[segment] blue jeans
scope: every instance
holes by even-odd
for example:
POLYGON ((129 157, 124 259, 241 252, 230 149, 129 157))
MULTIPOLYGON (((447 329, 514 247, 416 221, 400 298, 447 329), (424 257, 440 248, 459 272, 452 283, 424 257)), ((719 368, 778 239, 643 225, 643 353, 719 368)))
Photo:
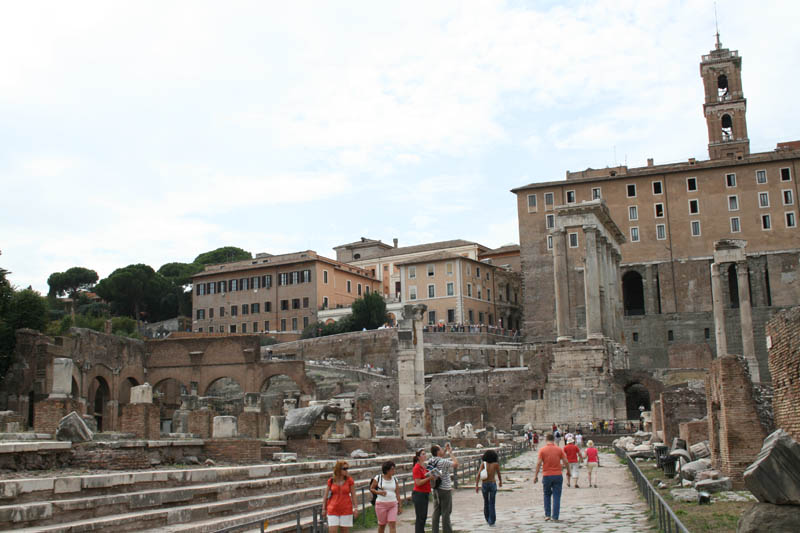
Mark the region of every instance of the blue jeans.
POLYGON ((544 476, 542 480, 544 496, 544 508, 546 517, 551 517, 557 521, 559 517, 560 507, 560 500, 562 491, 563 479, 562 475, 553 475, 549 476, 544 476), (552 515, 551 512, 551 495, 552 497, 552 515))
POLYGON ((497 489, 497 484, 493 482, 489 483, 482 483, 482 491, 484 502, 484 515, 486 520, 489 525, 494 525, 496 518, 495 505, 497 489))

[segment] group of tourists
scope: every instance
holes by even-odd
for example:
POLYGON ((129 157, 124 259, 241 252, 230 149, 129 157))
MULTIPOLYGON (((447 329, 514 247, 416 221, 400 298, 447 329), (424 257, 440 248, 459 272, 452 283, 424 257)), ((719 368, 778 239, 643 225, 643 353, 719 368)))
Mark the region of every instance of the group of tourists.
MULTIPOLYGON (((444 447, 433 445, 430 450, 430 459, 425 449, 416 450, 412 472, 413 484, 412 499, 415 515, 415 533, 425 533, 430 500, 433 496, 432 533, 439 533, 440 527, 444 533, 453 533, 451 522, 453 485, 452 474, 459 464, 448 442, 444 447)), ((579 482, 581 465, 585 463, 589 487, 598 487, 595 468, 599 466, 598 451, 590 439, 582 449, 582 441, 575 441, 579 435, 566 434, 564 448, 558 447, 555 433, 546 433, 544 446, 539 450, 534 475, 534 484, 538 483, 541 470, 544 499, 545 521, 559 521, 560 502, 563 485, 562 468, 566 470, 567 487, 580 488, 579 482)), ((332 476, 327 482, 323 499, 323 515, 327 515, 330 533, 347 533, 358 513, 354 479, 348 475, 349 466, 346 461, 336 461, 332 476)), ((398 514, 402 512, 402 499, 396 476, 396 464, 390 460, 382 464, 381 473, 371 480, 369 488, 373 498, 379 533, 384 533, 388 524, 389 533, 395 533, 398 514)), ((483 495, 485 520, 491 527, 496 523, 495 503, 498 488, 503 484, 498 455, 493 449, 484 453, 476 476, 475 491, 483 495)), ((525 437, 533 444, 538 444, 538 434, 531 432, 525 437)))

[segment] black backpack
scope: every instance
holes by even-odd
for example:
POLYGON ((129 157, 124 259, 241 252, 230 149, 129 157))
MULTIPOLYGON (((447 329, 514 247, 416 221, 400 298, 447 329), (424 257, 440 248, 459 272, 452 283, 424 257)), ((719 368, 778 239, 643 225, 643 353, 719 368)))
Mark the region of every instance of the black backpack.
MULTIPOLYGON (((384 475, 380 474, 377 477, 379 478, 378 482, 378 486, 375 488, 379 490, 382 489, 382 482, 383 476, 384 475)), ((371 504, 373 506, 375 506, 378 495, 376 493, 372 493, 371 504)), ((374 480, 376 478, 373 478, 373 482, 374 480)))

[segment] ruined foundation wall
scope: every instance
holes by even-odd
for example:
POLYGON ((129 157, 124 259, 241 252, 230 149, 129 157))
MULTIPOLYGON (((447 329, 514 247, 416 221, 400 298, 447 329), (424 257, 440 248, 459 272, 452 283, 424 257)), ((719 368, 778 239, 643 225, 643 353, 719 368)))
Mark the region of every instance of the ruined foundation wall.
POLYGON ((664 391, 660 396, 660 410, 662 418, 664 442, 671 444, 673 438, 680 436, 680 424, 705 417, 707 410, 705 394, 685 387, 664 391))
POLYGON ((769 352, 769 364, 773 388, 773 405, 775 424, 778 428, 783 429, 795 439, 800 441, 800 306, 778 313, 767 325, 767 331, 771 345, 769 352))

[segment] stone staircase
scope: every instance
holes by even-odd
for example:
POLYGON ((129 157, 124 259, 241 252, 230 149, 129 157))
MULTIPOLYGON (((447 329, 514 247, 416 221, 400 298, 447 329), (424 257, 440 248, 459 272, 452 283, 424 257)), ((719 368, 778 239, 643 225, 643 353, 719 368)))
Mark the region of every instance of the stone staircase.
MULTIPOLYGON (((0 529, 27 532, 77 533, 87 531, 115 531, 211 532, 260 520, 271 516, 269 532, 296 531, 298 515, 304 530, 312 522, 312 504, 321 503, 326 481, 330 477, 335 460, 309 461, 311 462, 263 464, 244 466, 180 468, 167 470, 154 470, 0 480, 0 529)), ((379 470, 385 460, 393 460, 401 477, 412 470, 411 454, 360 459, 348 459, 349 473, 355 480, 360 506, 361 490, 379 470)), ((472 464, 485 450, 472 449, 455 451, 462 464, 472 464)), ((410 497, 411 483, 407 481, 407 490, 410 497)))

